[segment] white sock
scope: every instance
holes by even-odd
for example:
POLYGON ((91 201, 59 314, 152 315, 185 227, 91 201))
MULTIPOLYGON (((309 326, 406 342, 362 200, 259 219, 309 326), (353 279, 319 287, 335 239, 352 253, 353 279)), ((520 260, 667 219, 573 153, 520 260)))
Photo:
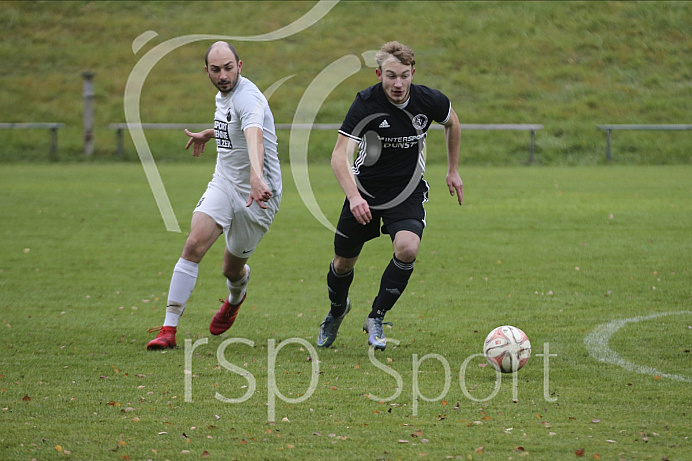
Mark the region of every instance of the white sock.
POLYGON ((177 327, 180 318, 185 310, 186 304, 190 297, 195 286, 199 270, 199 264, 180 258, 175 266, 171 280, 169 292, 164 326, 168 326, 177 327))
POLYGON ((241 302, 246 291, 250 276, 250 267, 247 265, 245 265, 246 274, 241 280, 234 282, 227 280, 227 285, 229 289, 230 293, 228 299, 229 303, 235 305, 241 302))
POLYGON ((177 327, 181 315, 170 312, 166 312, 165 319, 163 325, 164 326, 177 327))

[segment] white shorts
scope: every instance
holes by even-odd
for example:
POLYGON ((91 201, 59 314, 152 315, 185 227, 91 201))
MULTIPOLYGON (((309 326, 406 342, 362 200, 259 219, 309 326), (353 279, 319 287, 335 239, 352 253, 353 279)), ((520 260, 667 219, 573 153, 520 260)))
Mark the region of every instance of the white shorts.
POLYGON ((263 210, 255 201, 250 207, 246 207, 248 196, 244 196, 228 183, 220 181, 215 178, 209 182, 208 187, 193 212, 202 212, 208 215, 223 228, 226 241, 226 247, 230 253, 239 258, 248 258, 254 251, 268 230, 279 208, 281 200, 281 195, 276 193, 266 204, 268 208, 263 210))

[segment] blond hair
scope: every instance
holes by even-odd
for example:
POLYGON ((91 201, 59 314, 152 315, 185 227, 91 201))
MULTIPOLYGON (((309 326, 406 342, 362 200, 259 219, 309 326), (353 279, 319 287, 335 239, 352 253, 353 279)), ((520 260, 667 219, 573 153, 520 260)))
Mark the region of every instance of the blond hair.
POLYGON ((381 69, 383 63, 392 58, 405 65, 415 66, 415 61, 414 52, 408 46, 404 45, 397 41, 391 41, 384 44, 376 54, 376 62, 379 68, 381 69))

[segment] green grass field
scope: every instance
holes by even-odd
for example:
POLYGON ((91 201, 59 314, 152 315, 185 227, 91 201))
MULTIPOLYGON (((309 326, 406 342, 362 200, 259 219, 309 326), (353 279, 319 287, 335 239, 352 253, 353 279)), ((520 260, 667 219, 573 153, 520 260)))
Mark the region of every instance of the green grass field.
MULTIPOLYGON (((54 165, 4 164, 0 170, 0 319, 2 356, 0 371, 0 460, 55 459, 503 459, 690 459, 691 306, 692 195, 689 166, 534 168, 464 168, 465 204, 460 208, 445 190, 443 169, 433 164, 425 175, 432 186, 427 228, 409 288, 387 319, 395 324, 387 332, 391 346, 371 359, 361 327, 392 249, 386 237, 369 243, 357 267, 351 294, 355 307, 342 326, 334 348, 316 351, 310 349, 328 305, 325 280, 331 253, 332 233, 314 219, 296 192, 289 165, 285 164, 285 195, 277 220, 250 262, 253 272, 248 298, 232 330, 218 338, 208 334, 208 324, 226 288, 220 269, 222 244, 215 245, 202 263, 199 281, 179 329, 177 350, 146 352, 147 329, 161 324, 171 272, 186 234, 166 231, 140 165, 59 163, 54 165), (520 327, 531 337, 533 356, 525 368, 498 381, 479 355, 485 335, 501 323, 520 327), (625 362, 622 366, 597 360, 610 350, 625 362)), ((211 176, 211 164, 160 164, 161 174, 182 229, 187 229, 191 211, 211 176)), ((310 167, 313 190, 325 215, 334 222, 343 197, 327 165, 310 167)))
MULTIPOLYGON (((331 350, 314 350, 318 328, 328 309, 326 278, 334 236, 305 206, 292 179, 289 132, 280 130, 280 154, 284 167, 284 199, 276 221, 253 257, 249 295, 233 328, 218 338, 208 332, 209 322, 227 289, 221 271, 222 243, 217 243, 202 262, 198 282, 178 331, 178 349, 147 352, 148 329, 163 323, 170 277, 183 245, 191 213, 214 171, 214 153, 195 159, 181 150, 181 132, 145 133, 182 232, 168 232, 130 137, 125 133, 125 155, 115 156, 116 138, 108 123, 124 122, 125 87, 137 64, 176 39, 197 34, 250 37, 275 32, 309 12, 318 1, 148 1, 0 2, 0 122, 63 122, 55 162, 49 162, 48 131, 1 130, 0 142, 0 460, 372 459, 555 460, 692 460, 689 392, 692 381, 692 198, 689 132, 615 132, 612 163, 606 166, 605 137, 596 124, 689 124, 692 2, 536 2, 340 1, 321 20, 279 41, 236 40, 245 74, 263 90, 288 77, 269 99, 278 124, 292 122, 306 90, 329 65, 348 55, 358 56, 394 38, 412 46, 417 55, 416 81, 447 93, 462 123, 542 123, 546 128, 536 134, 536 163, 526 168, 529 136, 524 132, 464 132, 460 160, 465 188, 463 208, 445 190, 443 138, 438 130, 428 137, 428 225, 410 284, 388 319, 388 349, 371 355, 361 328, 393 249, 386 236, 368 244, 358 264, 350 296, 355 305, 331 350), (480 355, 485 334, 503 323, 521 327, 532 341, 533 355, 525 369, 498 379, 480 355), (83 157, 83 71, 95 71, 95 154, 83 157)), ((212 38, 177 47, 158 60, 143 84, 139 109, 143 123, 202 123, 212 120, 213 90, 203 73, 203 55, 212 38)), ((335 140, 334 132, 312 131, 309 144, 309 176, 316 201, 329 222, 335 223, 344 198, 327 163, 335 140)), ((326 96, 315 121, 339 124, 357 91, 376 82, 372 69, 363 66, 326 96)))

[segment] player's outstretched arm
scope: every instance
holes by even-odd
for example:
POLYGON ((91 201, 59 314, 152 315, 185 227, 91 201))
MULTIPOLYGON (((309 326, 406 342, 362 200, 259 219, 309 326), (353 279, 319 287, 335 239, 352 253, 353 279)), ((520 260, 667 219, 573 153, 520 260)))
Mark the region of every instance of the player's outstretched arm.
POLYGON ((444 126, 448 163, 448 170, 446 178, 447 185, 451 196, 457 195, 458 204, 461 205, 463 200, 463 183, 458 172, 458 165, 461 134, 461 129, 458 117, 453 108, 450 111, 450 118, 444 126))
POLYGON ((205 145, 209 140, 214 138, 214 129, 208 129, 201 132, 194 133, 189 131, 190 130, 185 129, 185 133, 189 138, 187 143, 185 147, 186 151, 191 145, 194 145, 193 150, 193 156, 197 157, 204 152, 205 145))
POLYGON ((354 178, 349 159, 350 155, 354 150, 356 146, 355 142, 343 135, 339 134, 332 156, 331 163, 332 169, 338 182, 350 203, 350 210, 358 222, 364 225, 368 223, 372 218, 369 206, 366 200, 362 198, 354 178))

